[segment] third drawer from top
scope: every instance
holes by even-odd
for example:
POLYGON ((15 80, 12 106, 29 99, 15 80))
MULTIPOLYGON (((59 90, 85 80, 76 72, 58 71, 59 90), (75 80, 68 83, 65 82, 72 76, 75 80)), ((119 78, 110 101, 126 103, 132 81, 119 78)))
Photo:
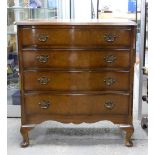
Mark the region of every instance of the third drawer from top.
POLYGON ((112 90, 125 91, 129 90, 130 78, 130 72, 128 71, 102 71, 92 70, 86 71, 82 70, 68 71, 64 71, 58 70, 60 71, 42 70, 27 70, 23 72, 23 78, 24 90, 46 90, 67 91, 93 91, 112 90))

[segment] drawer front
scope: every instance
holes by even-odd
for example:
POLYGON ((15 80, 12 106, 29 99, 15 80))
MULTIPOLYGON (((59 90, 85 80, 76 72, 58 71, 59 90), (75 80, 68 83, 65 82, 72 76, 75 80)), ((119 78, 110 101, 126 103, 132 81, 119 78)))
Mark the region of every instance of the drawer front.
POLYGON ((113 45, 125 46, 129 46, 131 42, 130 35, 131 30, 130 29, 116 28, 107 29, 109 28, 102 29, 104 28, 97 29, 89 28, 82 26, 84 27, 79 28, 79 29, 75 27, 74 28, 68 27, 70 28, 51 28, 47 29, 41 28, 23 28, 22 31, 22 43, 24 47, 26 46, 30 46, 35 45, 35 47, 41 47, 45 48, 49 46, 55 47, 59 47, 64 46, 62 47, 68 46, 66 47, 85 46, 91 46, 91 47, 95 46, 99 47, 100 46, 109 46, 110 44, 110 48, 113 45))
POLYGON ((42 93, 44 94, 34 94, 24 95, 24 107, 26 114, 48 114, 52 115, 57 114, 68 115, 95 114, 121 114, 123 115, 128 114, 129 100, 129 95, 111 94, 97 95, 89 94, 81 94, 83 95, 77 94, 64 94, 55 94, 57 95, 42 93))
POLYGON ((44 68, 44 67, 57 68, 61 67, 64 68, 82 68, 109 67, 129 67, 130 62, 129 61, 130 52, 128 50, 116 51, 97 51, 69 50, 71 51, 65 50, 51 50, 49 51, 41 50, 39 51, 23 51, 22 56, 23 62, 23 66, 26 68, 31 68, 35 67, 44 68))
POLYGON ((74 71, 70 72, 64 71, 45 71, 47 72, 41 71, 26 71, 23 73, 24 77, 24 89, 27 90, 58 90, 69 91, 69 90, 73 91, 80 90, 89 91, 112 90, 128 90, 129 88, 129 72, 118 72, 106 71, 102 72, 96 71, 74 71))

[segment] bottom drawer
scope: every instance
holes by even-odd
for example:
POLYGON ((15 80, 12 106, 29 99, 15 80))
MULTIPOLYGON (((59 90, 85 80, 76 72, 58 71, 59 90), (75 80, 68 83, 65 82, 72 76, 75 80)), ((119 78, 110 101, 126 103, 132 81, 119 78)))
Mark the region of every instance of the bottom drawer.
POLYGON ((30 93, 32 94, 25 94, 24 97, 24 104, 23 104, 26 114, 31 115, 35 114, 39 114, 52 115, 50 114, 57 115, 84 115, 105 114, 113 114, 124 115, 128 114, 129 100, 129 95, 127 94, 76 94, 54 94, 46 93, 34 94, 30 93))

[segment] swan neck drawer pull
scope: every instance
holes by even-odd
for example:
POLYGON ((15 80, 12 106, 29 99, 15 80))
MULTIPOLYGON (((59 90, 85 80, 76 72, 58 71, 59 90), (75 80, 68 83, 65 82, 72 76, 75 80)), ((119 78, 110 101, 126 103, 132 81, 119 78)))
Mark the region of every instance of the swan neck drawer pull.
POLYGON ((38 79, 39 83, 42 85, 47 85, 50 80, 50 79, 44 76, 39 78, 38 79))
POLYGON ((48 109, 50 104, 51 103, 47 100, 43 100, 39 102, 38 105, 39 105, 41 109, 48 109))
POLYGON ((112 110, 114 108, 115 104, 111 101, 106 101, 105 104, 104 104, 107 109, 112 110))
POLYGON ((47 55, 40 55, 36 56, 37 61, 41 63, 46 63, 48 60, 49 56, 47 55))
POLYGON ((112 86, 116 81, 116 80, 110 77, 106 78, 105 77, 104 81, 107 86, 112 86))
POLYGON ((39 41, 42 42, 46 42, 48 39, 48 35, 44 34, 40 34, 38 38, 39 41))
POLYGON ((112 64, 110 63, 114 63, 117 58, 116 56, 112 55, 108 55, 104 57, 104 61, 107 63, 112 64))
POLYGON ((109 33, 104 35, 104 39, 106 42, 113 43, 119 36, 115 34, 109 33))

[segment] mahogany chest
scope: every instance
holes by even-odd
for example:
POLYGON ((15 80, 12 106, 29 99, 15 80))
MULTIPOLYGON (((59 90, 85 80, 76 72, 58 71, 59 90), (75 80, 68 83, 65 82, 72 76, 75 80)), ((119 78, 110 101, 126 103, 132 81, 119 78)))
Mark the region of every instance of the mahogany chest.
POLYGON ((29 145, 28 131, 35 127, 35 125, 48 120, 53 120, 65 123, 80 123, 84 122, 91 123, 103 120, 109 120, 115 124, 119 124, 121 129, 123 129, 126 133, 125 142, 126 146, 132 146, 131 136, 132 136, 134 129, 132 123, 133 91, 133 82, 135 55, 135 23, 130 21, 94 21, 82 22, 57 20, 45 21, 30 20, 30 21, 17 22, 18 28, 18 43, 19 63, 20 73, 21 95, 21 133, 23 137, 22 147, 25 147, 29 145))

